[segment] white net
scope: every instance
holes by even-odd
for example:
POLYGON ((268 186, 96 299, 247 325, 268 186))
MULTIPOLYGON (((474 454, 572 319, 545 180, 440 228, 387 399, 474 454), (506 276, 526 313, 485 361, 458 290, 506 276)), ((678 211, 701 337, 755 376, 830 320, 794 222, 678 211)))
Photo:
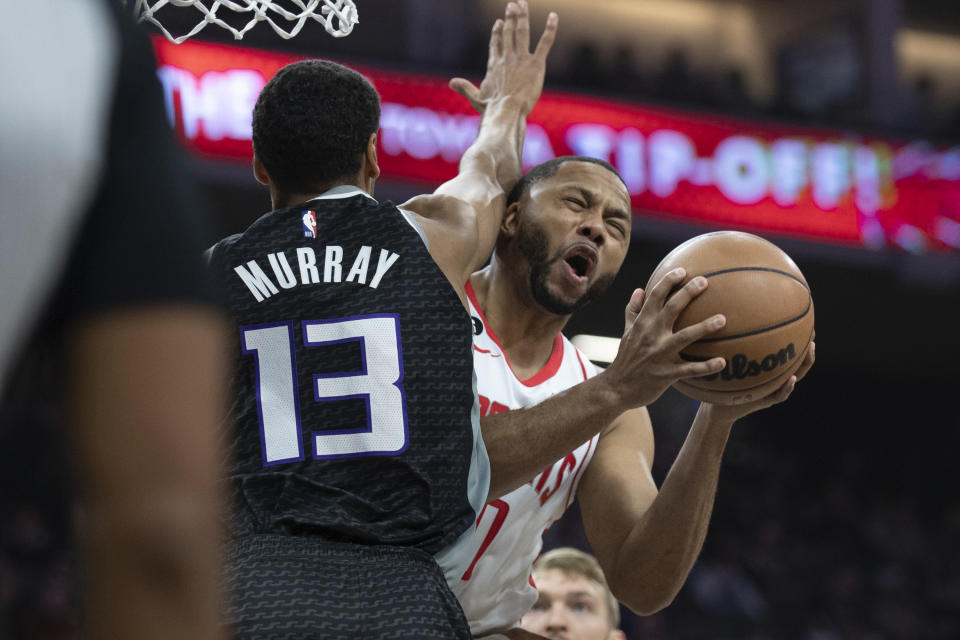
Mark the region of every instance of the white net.
POLYGON ((241 39, 248 31, 261 22, 267 22, 277 34, 286 39, 293 38, 300 32, 307 20, 312 19, 321 23, 329 34, 335 37, 347 37, 358 22, 358 13, 353 0, 135 0, 134 13, 138 20, 150 22, 160 28, 169 40, 178 44, 195 35, 212 23, 232 33, 235 39, 241 39), (199 14, 197 23, 185 35, 173 36, 156 13, 167 7, 173 7, 196 10, 199 14), (249 21, 239 27, 232 25, 223 19, 223 11, 233 12, 243 19, 249 15, 249 21))

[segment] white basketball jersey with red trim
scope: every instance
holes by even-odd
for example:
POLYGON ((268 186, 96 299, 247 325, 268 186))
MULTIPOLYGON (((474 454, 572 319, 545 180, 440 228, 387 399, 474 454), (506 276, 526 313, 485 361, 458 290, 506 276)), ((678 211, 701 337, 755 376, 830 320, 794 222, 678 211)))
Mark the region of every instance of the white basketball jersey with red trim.
MULTIPOLYGON (((525 485, 486 505, 477 519, 475 534, 469 542, 475 549, 472 562, 462 576, 451 585, 465 611, 474 635, 480 636, 516 626, 537 599, 537 592, 530 575, 532 564, 541 552, 543 531, 561 517, 574 498, 579 481, 596 448, 596 436, 550 466, 525 485)), ((558 334, 550 360, 541 371, 528 380, 519 380, 512 371, 498 338, 486 322, 469 282, 467 292, 474 321, 474 362, 477 377, 481 416, 534 405, 596 374, 599 370, 563 336, 558 334)))

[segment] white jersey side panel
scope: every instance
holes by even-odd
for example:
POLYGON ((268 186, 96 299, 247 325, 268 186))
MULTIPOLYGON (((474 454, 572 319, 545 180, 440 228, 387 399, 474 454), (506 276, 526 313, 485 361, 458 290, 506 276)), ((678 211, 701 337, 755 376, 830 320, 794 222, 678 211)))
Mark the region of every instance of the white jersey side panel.
MULTIPOLYGON (((541 552, 543 531, 561 517, 574 498, 579 481, 596 448, 597 435, 561 459, 549 466, 525 485, 499 499, 489 502, 478 517, 474 536, 467 544, 472 545, 472 562, 459 579, 451 581, 451 587, 461 602, 474 635, 479 636, 516 626, 537 599, 537 592, 530 576, 532 564, 541 552)), ((529 380, 521 381, 512 372, 496 336, 491 331, 476 302, 472 289, 468 286, 471 314, 475 319, 474 360, 482 416, 532 406, 596 374, 598 369, 562 335, 558 335, 550 361, 539 373, 529 380)))

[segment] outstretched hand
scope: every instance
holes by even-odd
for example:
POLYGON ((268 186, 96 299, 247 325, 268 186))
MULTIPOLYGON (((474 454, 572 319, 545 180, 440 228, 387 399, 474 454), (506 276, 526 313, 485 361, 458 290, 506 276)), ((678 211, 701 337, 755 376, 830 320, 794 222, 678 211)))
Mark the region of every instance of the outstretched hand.
POLYGON ((504 19, 499 19, 495 22, 491 35, 486 73, 479 87, 464 78, 457 77, 450 80, 450 88, 465 97, 478 112, 483 114, 488 104, 501 98, 512 98, 520 101, 524 114, 530 114, 542 91, 547 56, 555 39, 559 18, 553 11, 549 14, 545 29, 534 52, 530 53, 529 9, 526 0, 508 3, 504 19))
POLYGON ((672 290, 684 280, 684 269, 674 269, 647 292, 637 288, 625 309, 625 330, 616 359, 603 374, 629 406, 649 405, 677 380, 709 375, 720 372, 726 364, 720 357, 701 362, 689 362, 682 359, 679 353, 687 346, 725 326, 725 316, 717 315, 678 331, 673 331, 678 317, 685 307, 709 285, 706 278, 696 277, 671 295, 672 290))

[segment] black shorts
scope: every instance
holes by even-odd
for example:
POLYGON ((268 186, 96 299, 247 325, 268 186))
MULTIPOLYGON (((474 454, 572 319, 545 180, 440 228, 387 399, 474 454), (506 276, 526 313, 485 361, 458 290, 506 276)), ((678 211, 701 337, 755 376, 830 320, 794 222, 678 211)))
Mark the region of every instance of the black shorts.
POLYGON ((432 556, 420 550, 402 547, 370 546, 328 542, 316 538, 278 535, 256 535, 235 540, 228 554, 226 577, 229 602, 227 621, 236 640, 366 639, 379 640, 471 639, 469 626, 456 598, 447 586, 441 570, 432 556))

